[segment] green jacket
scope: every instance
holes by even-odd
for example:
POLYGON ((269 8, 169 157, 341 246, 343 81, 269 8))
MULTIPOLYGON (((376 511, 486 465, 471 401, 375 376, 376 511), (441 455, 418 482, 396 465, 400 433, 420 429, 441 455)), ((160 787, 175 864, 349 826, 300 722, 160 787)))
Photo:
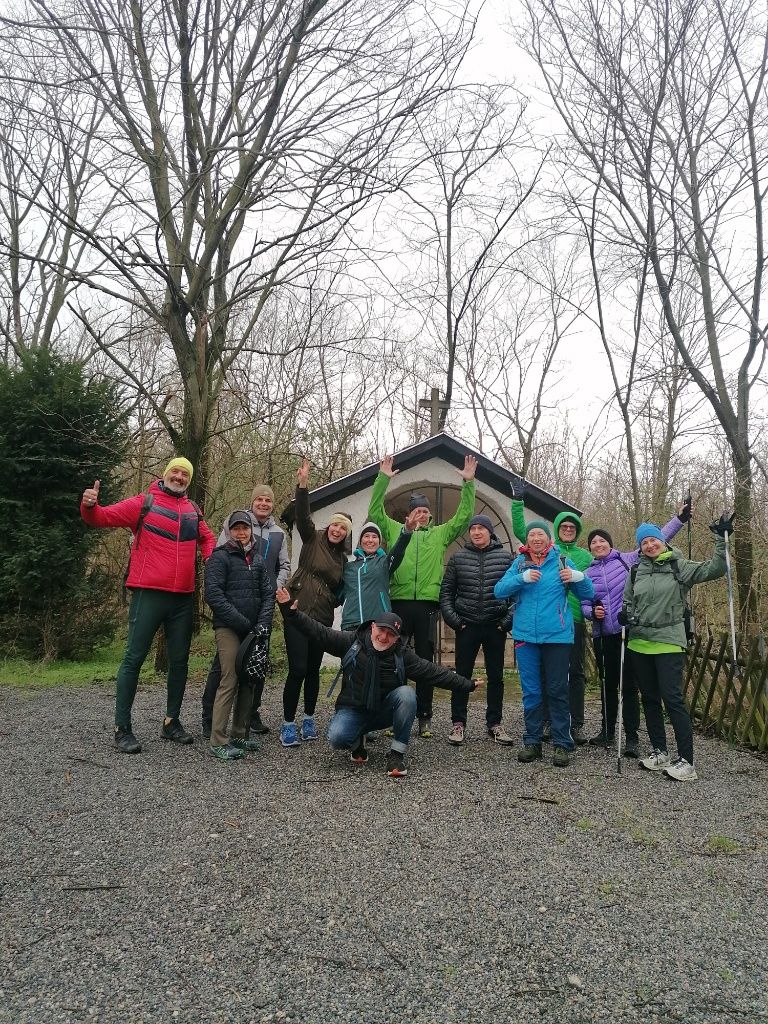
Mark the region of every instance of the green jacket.
MULTIPOLYGON (((465 532, 474 513, 475 501, 475 483, 473 479, 463 484, 459 506, 454 516, 444 524, 437 526, 430 524, 415 531, 399 566, 390 583, 390 596, 392 601, 403 600, 418 600, 438 602, 444 567, 445 553, 450 544, 465 532)), ((384 508, 384 497, 391 478, 380 471, 374 484, 367 517, 381 529, 386 548, 391 548, 397 540, 404 525, 388 517, 384 508)))
POLYGON ((684 650, 687 646, 684 619, 685 599, 687 592, 696 584, 721 577, 726 573, 724 538, 717 536, 713 558, 704 562, 695 562, 684 558, 680 550, 671 547, 652 560, 641 553, 634 582, 629 572, 623 594, 624 609, 631 623, 628 632, 629 639, 640 639, 679 646, 684 650))
MULTIPOLYGON (((576 542, 581 534, 583 529, 580 517, 571 512, 563 511, 556 516, 554 521, 553 538, 556 546, 561 554, 571 560, 576 569, 583 571, 591 565, 593 559, 590 553, 584 548, 578 546, 576 542), (558 534, 559 527, 564 519, 569 519, 576 524, 577 530, 574 542, 566 543, 559 539, 558 534)), ((525 543, 526 522, 524 512, 524 504, 522 500, 513 499, 511 503, 511 517, 514 534, 521 543, 525 543)), ((568 604, 571 610, 575 622, 582 622, 584 618, 579 600, 569 588, 568 595, 568 604)))

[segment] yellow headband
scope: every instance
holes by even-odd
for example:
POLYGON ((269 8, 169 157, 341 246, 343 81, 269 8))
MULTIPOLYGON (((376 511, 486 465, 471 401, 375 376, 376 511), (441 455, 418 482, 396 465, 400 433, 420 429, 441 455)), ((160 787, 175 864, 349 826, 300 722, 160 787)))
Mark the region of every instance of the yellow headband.
POLYGON ((180 468, 185 470, 188 472, 190 480, 191 481, 194 471, 192 463, 184 457, 174 457, 167 464, 163 473, 164 478, 173 468, 180 468))

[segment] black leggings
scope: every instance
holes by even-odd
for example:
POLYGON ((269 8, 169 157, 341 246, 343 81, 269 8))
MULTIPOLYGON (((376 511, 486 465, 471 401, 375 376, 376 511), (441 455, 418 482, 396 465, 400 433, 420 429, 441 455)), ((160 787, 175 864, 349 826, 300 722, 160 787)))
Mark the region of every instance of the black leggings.
POLYGON ((294 624, 284 619, 284 636, 289 669, 283 692, 284 721, 291 722, 295 720, 301 692, 303 684, 304 690, 304 710, 306 715, 313 716, 316 707, 319 691, 319 682, 320 668, 324 651, 322 647, 309 638, 294 624))
MULTIPOLYGON (((609 634, 604 636, 593 636, 593 643, 598 672, 603 671, 605 686, 601 688, 601 700, 604 704, 602 710, 602 730, 610 736, 614 736, 618 712, 618 693, 621 664, 621 653, 622 641, 621 634, 609 634)), ((638 690, 632 672, 632 661, 628 653, 625 649, 623 680, 623 724, 627 740, 637 742, 640 720, 640 712, 638 690)))

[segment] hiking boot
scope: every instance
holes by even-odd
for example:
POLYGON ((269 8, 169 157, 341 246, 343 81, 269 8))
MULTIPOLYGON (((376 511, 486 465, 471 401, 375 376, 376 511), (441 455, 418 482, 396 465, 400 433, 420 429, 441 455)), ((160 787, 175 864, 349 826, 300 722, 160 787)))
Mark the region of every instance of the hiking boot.
POLYGON ((280 735, 280 742, 283 747, 294 747, 300 745, 300 741, 298 731, 295 722, 284 722, 280 735))
POLYGON ((387 773, 390 778, 402 778, 406 776, 408 770, 405 764, 405 758, 402 752, 390 749, 386 761, 387 773))
POLYGON ((554 749, 552 762, 553 766, 561 768, 568 767, 570 763, 571 759, 569 751, 563 747, 556 746, 554 749))
POLYGON ((221 746, 213 746, 209 747, 209 753, 218 759, 225 761, 230 761, 242 759, 245 755, 244 750, 235 747, 231 745, 225 745, 221 746))
POLYGON ((588 744, 594 746, 606 748, 614 745, 615 741, 615 737, 614 734, 607 734, 605 731, 601 730, 598 734, 588 739, 588 744))
POLYGON ((368 759, 368 753, 365 744, 365 737, 361 736, 350 752, 350 758, 353 763, 357 765, 363 765, 367 763, 368 759))
POLYGON ((212 721, 203 719, 202 724, 202 738, 210 738, 212 730, 212 721))
POLYGON ((184 729, 178 718, 170 720, 167 724, 164 721, 161 732, 161 737, 166 740, 183 745, 188 745, 193 743, 193 736, 184 729))
POLYGON ((542 757, 542 749, 541 744, 529 744, 524 746, 518 751, 517 758, 519 762, 526 763, 530 763, 542 757))
POLYGON ((263 721, 258 710, 251 714, 250 733, 256 735, 264 735, 269 733, 270 729, 263 721))
POLYGON ((424 716, 418 718, 418 734, 420 738, 432 738, 431 716, 424 716))
POLYGON ((640 767, 650 771, 660 771, 670 764, 670 758, 668 752, 659 750, 654 748, 648 756, 638 761, 640 767))
POLYGON ((248 738, 230 738, 229 746, 248 753, 260 751, 261 745, 258 741, 248 738))
POLYGON ((627 739, 622 752, 624 757, 632 759, 639 759, 640 755, 639 739, 627 739))
POLYGON ((465 741, 465 725, 461 722, 454 722, 451 731, 447 736, 448 742, 454 745, 462 745, 465 741))
POLYGON ((490 738, 496 743, 503 745, 512 745, 515 741, 513 737, 508 733, 501 724, 495 724, 497 725, 490 726, 487 731, 488 737, 490 738))
POLYGON ((366 742, 375 742, 378 738, 380 732, 376 730, 374 731, 370 731, 365 734, 365 738, 366 742))
POLYGON ((682 757, 678 757, 663 769, 664 774, 668 777, 677 781, 696 781, 698 777, 695 767, 682 757))
POLYGON ((313 716, 304 716, 301 727, 301 740, 306 741, 311 741, 316 740, 319 738, 313 716))
POLYGON ((543 724, 541 740, 542 743, 547 743, 551 742, 551 725, 548 721, 543 724))
POLYGON ((139 753, 142 749, 141 745, 134 735, 131 728, 116 727, 114 733, 114 744, 117 749, 124 753, 133 754, 139 753))
POLYGON ((573 727, 571 730, 571 734, 573 741, 576 746, 580 746, 586 744, 588 741, 584 731, 583 727, 573 727))

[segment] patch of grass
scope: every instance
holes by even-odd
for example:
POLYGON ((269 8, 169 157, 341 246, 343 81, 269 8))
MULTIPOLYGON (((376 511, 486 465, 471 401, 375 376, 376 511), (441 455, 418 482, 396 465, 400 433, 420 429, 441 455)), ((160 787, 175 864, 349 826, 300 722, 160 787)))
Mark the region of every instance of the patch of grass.
POLYGON ((725 967, 717 968, 717 973, 720 977, 722 979, 727 982, 732 982, 736 980, 736 976, 729 968, 725 967))
POLYGON ((615 884, 609 880, 606 880, 600 883, 599 888, 600 893, 605 896, 613 896, 616 890, 615 884))
POLYGON ((659 839, 650 832, 641 824, 635 823, 630 827, 629 832, 631 838, 637 845, 652 849, 658 845, 659 839))
POLYGON ((595 823, 591 819, 587 818, 582 818, 577 821, 576 826, 579 830, 584 831, 589 831, 595 827, 595 823))
POLYGON ((716 834, 708 836, 705 846, 705 852, 714 856, 734 856, 741 852, 740 844, 727 836, 716 834))

